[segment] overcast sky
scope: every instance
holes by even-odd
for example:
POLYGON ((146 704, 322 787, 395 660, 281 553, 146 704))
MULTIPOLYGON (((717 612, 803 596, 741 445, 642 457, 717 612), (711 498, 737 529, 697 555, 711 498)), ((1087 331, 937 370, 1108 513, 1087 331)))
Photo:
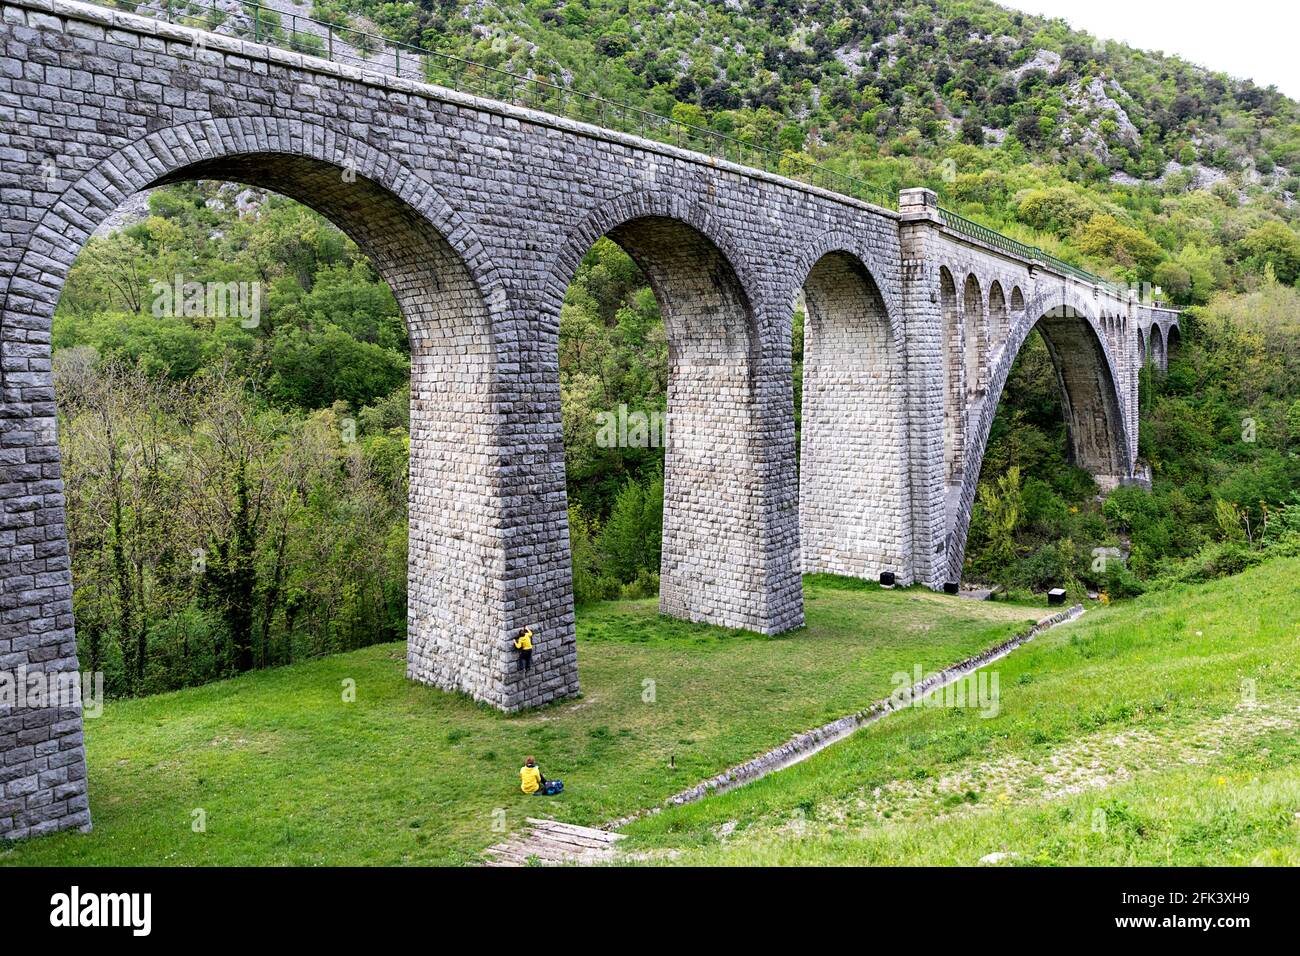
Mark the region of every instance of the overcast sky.
POLYGON ((1292 98, 1300 99, 1300 0, 1098 0, 998 0, 1005 6, 1045 16, 1064 18, 1067 22, 1096 36, 1122 41, 1133 47, 1176 54, 1189 61, 1242 78, 1250 78, 1263 87, 1272 84, 1292 98))

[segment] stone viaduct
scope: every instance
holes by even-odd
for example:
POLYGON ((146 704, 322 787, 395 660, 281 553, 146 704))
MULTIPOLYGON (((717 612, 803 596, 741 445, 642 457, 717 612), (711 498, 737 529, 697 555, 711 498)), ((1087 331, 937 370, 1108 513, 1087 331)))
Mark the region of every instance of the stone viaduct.
MULTIPOLYGON (((575 694, 578 686, 557 355, 561 300, 581 258, 602 235, 622 245, 650 278, 669 335, 671 440, 666 455, 661 610, 679 617, 776 634, 803 624, 800 572, 824 571, 940 587, 959 579, 966 531, 988 429, 1012 361, 1032 328, 1043 332, 1061 383, 1075 460, 1107 488, 1137 479, 1137 375, 1144 359, 1163 364, 1178 315, 1143 305, 1092 276, 1022 255, 1008 240, 941 211, 929 190, 904 190, 897 211, 683 149, 447 89, 214 34, 66 0, 0 0, 0 644, 0 673, 41 675, 78 668, 50 354, 50 326, 69 267, 94 228, 135 191, 183 179, 231 180, 269 188, 312 206, 352 236, 391 286, 408 321, 412 351, 408 675, 414 680, 462 692, 509 712, 575 694), (802 289, 807 306, 801 448, 796 448, 792 384, 792 304, 802 289), (532 673, 515 674, 510 638, 527 624, 539 639, 532 673)), ((19 837, 90 824, 80 712, 76 706, 26 707, 0 701, 0 836, 19 837)))

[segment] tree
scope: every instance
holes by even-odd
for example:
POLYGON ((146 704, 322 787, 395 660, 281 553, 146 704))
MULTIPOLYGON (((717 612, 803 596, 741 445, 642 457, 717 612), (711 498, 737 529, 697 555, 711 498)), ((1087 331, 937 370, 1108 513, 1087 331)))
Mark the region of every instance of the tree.
POLYGON ((612 574, 624 583, 634 580, 640 571, 657 573, 659 568, 662 533, 663 507, 663 476, 657 476, 645 485, 631 478, 624 484, 615 501, 612 511, 599 540, 606 566, 612 574))
POLYGON ((1135 266, 1146 271, 1152 268, 1164 257, 1161 248, 1143 232, 1131 226, 1126 226, 1110 215, 1097 215, 1079 228, 1076 234, 1076 245, 1085 254, 1100 259, 1109 259, 1122 266, 1135 266))
POLYGON ((1003 577, 1003 583, 1009 583, 1009 575, 1017 553, 1015 534, 1020 525, 1022 505, 1022 491, 1020 470, 1018 466, 1012 466, 992 483, 980 483, 978 490, 978 500, 983 513, 983 521, 988 540, 987 558, 1003 577))
POLYGON ((970 145, 983 146, 985 142, 985 135, 981 119, 975 112, 968 112, 962 120, 961 129, 961 141, 970 145))
POLYGON ((1253 268, 1262 273, 1267 267, 1271 266, 1279 282, 1288 285, 1294 284, 1300 276, 1300 237, 1280 221, 1269 221, 1250 231, 1240 243, 1241 251, 1253 268))

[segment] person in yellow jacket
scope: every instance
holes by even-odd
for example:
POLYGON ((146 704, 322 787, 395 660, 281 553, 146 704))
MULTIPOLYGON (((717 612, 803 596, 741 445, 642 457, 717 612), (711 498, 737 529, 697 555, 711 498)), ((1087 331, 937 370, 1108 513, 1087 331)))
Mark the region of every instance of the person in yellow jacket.
POLYGON ((538 795, 545 783, 545 779, 536 763, 535 758, 531 755, 526 757, 525 764, 520 770, 521 788, 523 793, 529 795, 538 795))
POLYGON ((533 634, 532 630, 528 628, 523 628, 514 642, 514 647, 519 653, 517 671, 526 673, 530 669, 533 650, 533 644, 532 640, 533 634))

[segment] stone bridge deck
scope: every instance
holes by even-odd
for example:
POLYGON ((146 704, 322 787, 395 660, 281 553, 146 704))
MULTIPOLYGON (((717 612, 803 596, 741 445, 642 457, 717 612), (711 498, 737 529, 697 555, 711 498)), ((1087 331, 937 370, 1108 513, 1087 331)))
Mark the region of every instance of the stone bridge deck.
MULTIPOLYGON (((602 235, 622 245, 649 277, 669 334, 671 438, 666 452, 661 609, 681 617, 775 634, 803 623, 800 571, 825 571, 940 586, 959 576, 970 507, 991 417, 1011 363, 1031 328, 1044 333, 1062 383, 1075 460, 1108 486, 1137 479, 1137 374, 1142 361, 1163 362, 1178 319, 1061 264, 1035 258, 940 211, 931 191, 904 190, 897 211, 767 172, 566 118, 242 40, 66 0, 0 0, 0 472, 0 670, 75 671, 77 662, 50 356, 50 324, 71 264, 93 230, 135 191, 187 179, 233 180, 272 189, 316 208, 358 242, 393 290, 409 326, 412 352, 408 662, 410 677, 514 711, 578 691, 558 368, 559 308, 580 259, 602 235), (792 304, 801 289, 807 302, 801 444, 795 445, 791 343, 792 304), (533 670, 517 674, 510 640, 525 625, 538 635, 533 670)), ((75 707, 0 710, 0 835, 20 836, 89 823, 79 714, 75 707)))

